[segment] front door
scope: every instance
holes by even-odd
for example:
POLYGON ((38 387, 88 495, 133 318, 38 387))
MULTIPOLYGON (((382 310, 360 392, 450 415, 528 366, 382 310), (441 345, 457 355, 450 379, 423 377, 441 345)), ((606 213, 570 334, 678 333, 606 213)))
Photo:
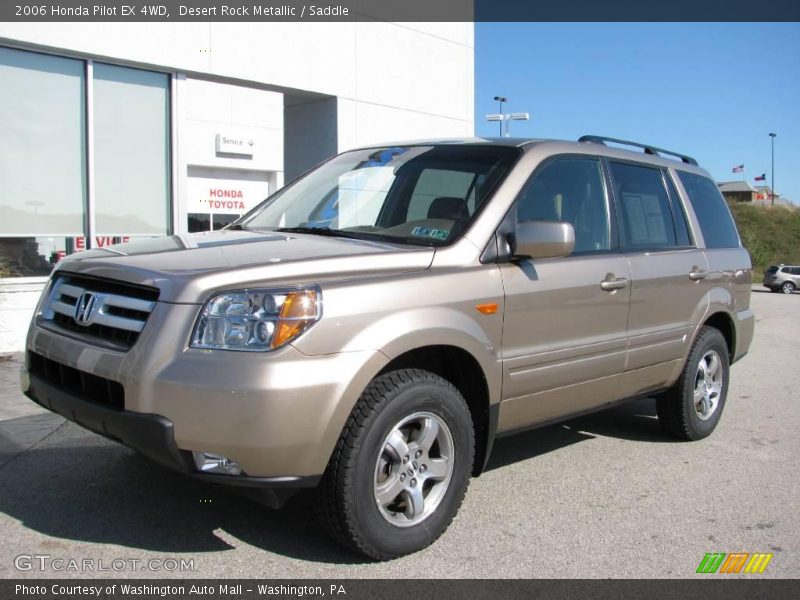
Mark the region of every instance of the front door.
POLYGON ((506 297, 503 337, 503 399, 500 409, 498 432, 511 431, 596 407, 617 398, 620 373, 624 370, 627 339, 626 331, 630 297, 630 277, 628 261, 624 255, 612 252, 609 204, 600 161, 590 157, 562 157, 547 163, 536 172, 522 191, 516 205, 517 221, 546 220, 570 222, 574 226, 576 241, 574 253, 566 258, 528 260, 500 265, 506 297))

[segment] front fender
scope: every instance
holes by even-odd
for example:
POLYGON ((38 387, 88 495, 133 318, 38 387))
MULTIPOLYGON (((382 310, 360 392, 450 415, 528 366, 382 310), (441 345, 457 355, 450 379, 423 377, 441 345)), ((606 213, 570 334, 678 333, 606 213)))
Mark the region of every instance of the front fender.
MULTIPOLYGON (((347 336, 347 330, 338 332, 339 352, 359 352, 367 350, 380 351, 390 361, 412 350, 433 346, 452 346, 463 349, 474 357, 481 366, 487 381, 491 403, 499 402, 502 377, 500 361, 500 338, 502 331, 502 316, 500 311, 493 315, 482 315, 476 311, 477 318, 472 318, 457 309, 446 307, 420 307, 386 314, 371 320, 351 335, 347 336)), ((312 344, 299 344, 295 346, 302 352, 312 354, 314 349, 312 344)))
POLYGON ((502 280, 496 266, 480 265, 466 268, 449 268, 394 277, 387 280, 349 281, 323 288, 323 318, 292 344, 307 356, 345 352, 380 351, 390 360, 414 349, 444 345, 460 348, 471 354, 484 370, 492 403, 499 401, 502 373, 500 361, 504 305, 502 280), (482 304, 496 304, 496 312, 484 314, 475 308, 482 304))
MULTIPOLYGON (((370 340, 378 340, 382 352, 391 360, 413 350, 430 346, 451 346, 463 349, 475 358, 484 372, 489 390, 490 403, 499 402, 502 379, 499 340, 493 340, 481 324, 458 310, 441 307, 412 310, 387 316, 368 327, 352 340, 354 348, 366 343, 370 340), (410 322, 414 323, 413 331, 402 325, 410 322)), ((495 320, 498 327, 502 326, 500 313, 493 315, 480 315, 479 318, 486 321, 495 320)))
MULTIPOLYGON (((457 310, 439 307, 435 308, 422 308, 385 315, 381 318, 371 322, 346 342, 337 356, 369 357, 356 370, 355 375, 342 373, 348 379, 330 415, 320 447, 322 455, 329 456, 353 408, 366 387, 394 359, 410 351, 431 346, 453 346, 463 349, 477 360, 485 376, 489 393, 490 404, 498 403, 501 395, 502 372, 499 360, 499 349, 486 332, 477 322, 457 310), (410 323, 414 324, 413 328, 407 327, 410 323)), ((499 320, 499 315, 491 315, 499 320)))

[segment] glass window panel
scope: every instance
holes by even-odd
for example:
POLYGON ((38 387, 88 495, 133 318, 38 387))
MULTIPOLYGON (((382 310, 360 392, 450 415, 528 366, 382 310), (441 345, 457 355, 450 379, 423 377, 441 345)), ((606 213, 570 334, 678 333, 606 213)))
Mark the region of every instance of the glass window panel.
POLYGON ((611 162, 610 165, 616 189, 625 237, 626 246, 639 249, 676 247, 677 243, 672 211, 670 206, 669 199, 660 170, 632 164, 611 162))
POLYGON ((677 245, 687 247, 692 245, 689 233, 685 214, 677 191, 669 175, 665 173, 665 177, 671 198, 677 241, 677 245))
POLYGON ((93 71, 94 161, 96 228, 98 235, 163 234, 167 232, 170 199, 169 156, 169 78, 165 74, 95 63, 93 71))
POLYGON ((83 233, 85 195, 85 142, 84 65, 81 61, 0 47, 0 215, 0 236, 53 236, 83 233))
MULTIPOLYGON (((338 193, 332 197, 337 214, 337 228, 367 226, 371 226, 375 224, 381 208, 395 178, 389 169, 377 167, 367 167, 346 173, 339 178, 338 193)), ((320 207, 321 211, 325 212, 326 203, 320 207)))
MULTIPOLYGON (((427 219, 430 208, 437 198, 457 198, 465 201, 459 203, 454 201, 450 203, 463 211, 465 217, 470 215, 466 201, 466 197, 475 178, 475 173, 467 171, 460 171, 437 169, 426 169, 420 175, 410 201, 408 212, 407 221, 422 220, 427 219)), ((440 206, 445 201, 439 201, 440 206)))
POLYGON ((735 225, 727 205, 716 184, 706 177, 678 170, 679 177, 692 203, 707 248, 734 248, 740 246, 739 237, 735 225))
POLYGON ((72 238, 56 237, 1 237, 0 242, 0 278, 13 277, 24 277, 47 276, 55 263, 74 249, 66 247, 72 238))
POLYGON ((559 159, 548 164, 527 183, 520 194, 517 206, 517 218, 519 222, 538 220, 568 222, 572 224, 575 232, 575 252, 586 252, 607 251, 610 247, 609 225, 606 193, 599 161, 595 159, 559 159))
POLYGON ((237 214, 223 214, 217 213, 213 215, 213 229, 218 230, 223 228, 237 220, 241 215, 237 214))
POLYGON ((440 145, 383 148, 351 151, 336 157, 281 190, 258 207, 239 225, 254 229, 307 227, 345 229, 349 237, 400 239, 411 244, 432 245, 451 242, 460 234, 470 217, 467 198, 473 196, 471 205, 479 207, 498 181, 502 179, 519 156, 518 148, 440 145), (409 214, 409 205, 421 174, 428 170, 440 171, 441 175, 450 174, 443 183, 455 185, 439 186, 426 183, 426 194, 416 197, 425 210, 414 208, 409 214), (484 175, 481 185, 469 193, 469 181, 478 179, 484 175), (427 224, 407 220, 421 213, 427 224), (433 196, 434 192, 459 194, 455 196, 433 196))
POLYGON ((188 232, 191 233, 211 231, 211 215, 204 213, 188 213, 188 232))

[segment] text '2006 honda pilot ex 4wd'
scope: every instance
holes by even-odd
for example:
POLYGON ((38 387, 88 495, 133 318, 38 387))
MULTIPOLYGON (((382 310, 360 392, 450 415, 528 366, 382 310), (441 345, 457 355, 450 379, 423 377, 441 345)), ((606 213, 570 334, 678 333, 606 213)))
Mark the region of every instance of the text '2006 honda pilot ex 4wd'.
POLYGON ((718 187, 692 158, 653 147, 589 135, 576 142, 472 139, 410 143, 344 152, 310 171, 224 230, 196 235, 177 235, 82 252, 58 263, 30 326, 22 390, 39 404, 169 467, 207 481, 248 488, 276 507, 299 488, 315 488, 317 513, 326 529, 346 546, 375 559, 389 559, 421 549, 436 540, 454 518, 472 476, 481 473, 496 437, 595 410, 625 399, 653 395, 662 427, 679 438, 695 441, 710 434, 721 417, 729 384, 729 365, 745 354, 753 336, 754 316, 750 309, 751 264, 718 187))

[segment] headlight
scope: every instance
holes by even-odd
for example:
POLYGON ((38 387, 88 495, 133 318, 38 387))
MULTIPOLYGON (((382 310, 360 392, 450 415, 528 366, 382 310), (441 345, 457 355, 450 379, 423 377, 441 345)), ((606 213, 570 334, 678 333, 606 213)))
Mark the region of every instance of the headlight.
POLYGON ((266 351, 278 348, 299 336, 321 317, 322 299, 320 290, 316 286, 299 289, 271 290, 237 290, 218 293, 207 300, 199 316, 193 332, 191 346, 197 348, 249 351, 266 351))

